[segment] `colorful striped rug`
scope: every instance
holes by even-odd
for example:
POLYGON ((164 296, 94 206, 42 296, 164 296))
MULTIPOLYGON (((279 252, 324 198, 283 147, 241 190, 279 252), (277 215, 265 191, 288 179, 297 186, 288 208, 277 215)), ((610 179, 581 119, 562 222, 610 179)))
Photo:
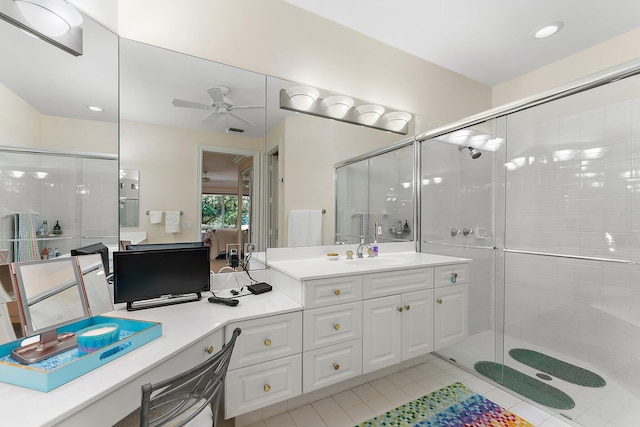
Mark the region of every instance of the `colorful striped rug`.
POLYGON ((484 397, 477 394, 462 384, 457 382, 399 407, 358 425, 362 427, 395 426, 448 427, 534 427, 534 425, 484 397))

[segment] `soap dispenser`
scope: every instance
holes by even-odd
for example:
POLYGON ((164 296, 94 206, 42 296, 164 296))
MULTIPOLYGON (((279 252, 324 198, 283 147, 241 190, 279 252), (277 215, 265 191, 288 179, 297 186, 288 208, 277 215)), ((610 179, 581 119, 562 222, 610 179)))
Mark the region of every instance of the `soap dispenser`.
POLYGON ((53 228, 53 234, 56 235, 62 234, 61 225, 60 227, 59 222, 57 219, 56 223, 53 228))
POLYGON ((403 232, 405 233, 409 233, 410 229, 409 230, 408 220, 405 220, 405 223, 403 227, 403 232))
POLYGON ((372 248, 373 252, 373 256, 376 257, 379 255, 379 248, 377 242, 377 240, 374 240, 373 246, 372 248))

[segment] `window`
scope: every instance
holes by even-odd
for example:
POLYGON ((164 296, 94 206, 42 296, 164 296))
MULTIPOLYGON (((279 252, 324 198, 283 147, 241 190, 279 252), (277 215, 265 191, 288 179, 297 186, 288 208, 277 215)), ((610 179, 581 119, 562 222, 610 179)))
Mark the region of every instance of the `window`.
MULTIPOLYGON (((202 194, 202 230, 210 230, 216 228, 237 228, 238 212, 238 195, 202 194)), ((242 196, 241 220, 242 229, 249 228, 250 196, 242 196)))

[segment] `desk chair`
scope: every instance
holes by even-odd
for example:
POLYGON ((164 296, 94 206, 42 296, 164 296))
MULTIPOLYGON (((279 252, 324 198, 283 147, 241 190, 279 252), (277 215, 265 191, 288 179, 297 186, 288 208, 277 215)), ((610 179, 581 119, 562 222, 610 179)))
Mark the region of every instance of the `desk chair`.
POLYGON ((178 427, 187 426, 195 426, 195 419, 206 421, 207 426, 215 426, 216 420, 224 389, 224 381, 236 339, 241 334, 241 328, 235 328, 231 338, 220 351, 201 364, 172 378, 153 384, 146 384, 142 386, 142 399, 140 411, 140 427, 169 425, 178 427))

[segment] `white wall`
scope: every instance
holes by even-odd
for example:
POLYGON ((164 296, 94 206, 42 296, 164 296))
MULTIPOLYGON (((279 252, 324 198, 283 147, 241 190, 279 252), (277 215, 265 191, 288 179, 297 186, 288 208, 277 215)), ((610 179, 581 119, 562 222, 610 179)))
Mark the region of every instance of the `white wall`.
POLYGON ((636 29, 567 57, 549 65, 540 68, 515 79, 493 87, 492 106, 498 106, 547 90, 551 89, 580 78, 640 57, 640 29, 636 29))
MULTIPOLYGON (((381 43, 280 0, 189 0, 177 2, 172 0, 126 0, 118 2, 118 33, 123 37, 159 46, 273 76, 301 82, 438 119, 443 124, 490 107, 491 91, 489 87, 381 43)), ((104 5, 105 17, 113 13, 113 0, 104 5)))

